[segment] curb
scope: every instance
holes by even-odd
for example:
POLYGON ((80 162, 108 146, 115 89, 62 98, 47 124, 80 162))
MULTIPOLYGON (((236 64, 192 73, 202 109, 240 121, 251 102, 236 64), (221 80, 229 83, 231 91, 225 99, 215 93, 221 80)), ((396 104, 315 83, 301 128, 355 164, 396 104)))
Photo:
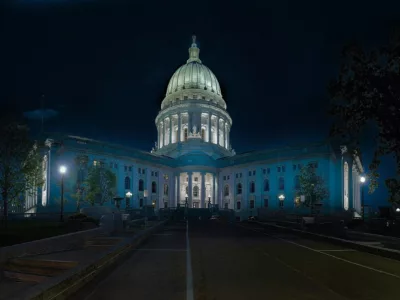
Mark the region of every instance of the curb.
POLYGON ((255 222, 255 223, 264 227, 268 226, 286 231, 293 232, 309 238, 314 239, 326 241, 337 244, 346 246, 346 247, 376 255, 397 260, 400 260, 400 251, 392 249, 384 248, 376 246, 368 245, 338 238, 315 233, 313 233, 301 230, 286 227, 277 225, 270 224, 259 222, 255 222))
POLYGON ((40 300, 53 300, 64 299, 77 291, 92 280, 109 267, 125 258, 131 251, 137 247, 154 232, 157 231, 168 222, 168 219, 130 238, 125 240, 111 248, 106 254, 102 253, 92 259, 87 264, 79 266, 68 271, 60 276, 50 279, 44 283, 33 287, 21 295, 13 297, 11 300, 25 300, 29 299, 40 300))

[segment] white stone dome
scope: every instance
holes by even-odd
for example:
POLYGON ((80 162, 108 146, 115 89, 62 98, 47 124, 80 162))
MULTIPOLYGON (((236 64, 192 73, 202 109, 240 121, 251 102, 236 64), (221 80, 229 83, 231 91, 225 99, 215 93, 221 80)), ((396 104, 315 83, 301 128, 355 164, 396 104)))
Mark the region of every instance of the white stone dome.
POLYGON ((169 82, 168 87, 166 93, 166 97, 174 93, 187 89, 197 89, 206 90, 219 96, 222 97, 222 95, 219 83, 216 77, 212 71, 207 67, 203 64, 199 58, 199 54, 200 50, 195 42, 195 36, 193 42, 189 51, 189 58, 186 64, 177 69, 171 78, 169 82))

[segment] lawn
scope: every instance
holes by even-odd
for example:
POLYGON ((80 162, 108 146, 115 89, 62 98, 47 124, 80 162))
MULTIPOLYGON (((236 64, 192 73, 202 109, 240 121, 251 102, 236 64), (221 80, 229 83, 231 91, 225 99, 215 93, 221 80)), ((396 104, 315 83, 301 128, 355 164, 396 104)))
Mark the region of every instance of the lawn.
POLYGON ((0 221, 0 247, 3 247, 12 245, 46 238, 59 235, 68 233, 73 232, 66 224, 62 224, 58 222, 51 221, 29 220, 19 220, 17 221, 9 221, 8 224, 7 229, 5 228, 3 223, 0 221))

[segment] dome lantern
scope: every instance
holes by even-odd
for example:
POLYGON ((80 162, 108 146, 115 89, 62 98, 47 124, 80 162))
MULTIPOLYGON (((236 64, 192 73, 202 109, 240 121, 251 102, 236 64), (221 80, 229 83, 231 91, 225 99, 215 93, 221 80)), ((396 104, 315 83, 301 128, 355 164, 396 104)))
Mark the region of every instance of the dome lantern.
POLYGON ((187 61, 187 63, 193 62, 197 62, 201 63, 201 61, 199 58, 199 54, 200 50, 197 46, 196 41, 196 37, 194 34, 192 37, 192 44, 188 51, 189 51, 189 58, 187 61))

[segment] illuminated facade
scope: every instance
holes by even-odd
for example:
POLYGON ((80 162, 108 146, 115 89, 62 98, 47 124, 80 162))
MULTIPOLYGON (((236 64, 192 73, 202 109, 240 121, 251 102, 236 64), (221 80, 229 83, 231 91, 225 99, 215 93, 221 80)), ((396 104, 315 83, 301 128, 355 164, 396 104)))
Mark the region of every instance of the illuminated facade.
MULTIPOLYGON (((199 57, 200 51, 194 37, 189 52, 189 59, 172 76, 155 122, 158 134, 156 143, 151 152, 146 152, 75 136, 53 136, 48 138, 43 170, 46 178, 36 206, 45 211, 56 211, 59 206, 60 190, 58 169, 60 165, 66 165, 68 169, 65 179, 65 211, 76 211, 74 195, 87 174, 88 167, 92 165, 108 168, 114 172, 117 178, 116 195, 125 199, 121 203, 121 209, 138 208, 152 204, 156 209, 186 205, 193 208, 205 208, 217 204, 220 208, 235 210, 236 214, 244 217, 249 214, 256 215, 259 209, 296 209, 299 203, 296 193, 300 168, 306 164, 313 163, 319 176, 325 180, 330 192, 329 198, 323 200, 323 208, 336 211, 353 210, 360 212, 360 186, 358 178, 363 169, 357 156, 350 155, 344 147, 336 149, 328 143, 324 143, 236 154, 231 146, 230 137, 232 122, 217 79, 213 72, 202 63, 199 57)), ((111 200, 106 205, 114 205, 111 200)))

